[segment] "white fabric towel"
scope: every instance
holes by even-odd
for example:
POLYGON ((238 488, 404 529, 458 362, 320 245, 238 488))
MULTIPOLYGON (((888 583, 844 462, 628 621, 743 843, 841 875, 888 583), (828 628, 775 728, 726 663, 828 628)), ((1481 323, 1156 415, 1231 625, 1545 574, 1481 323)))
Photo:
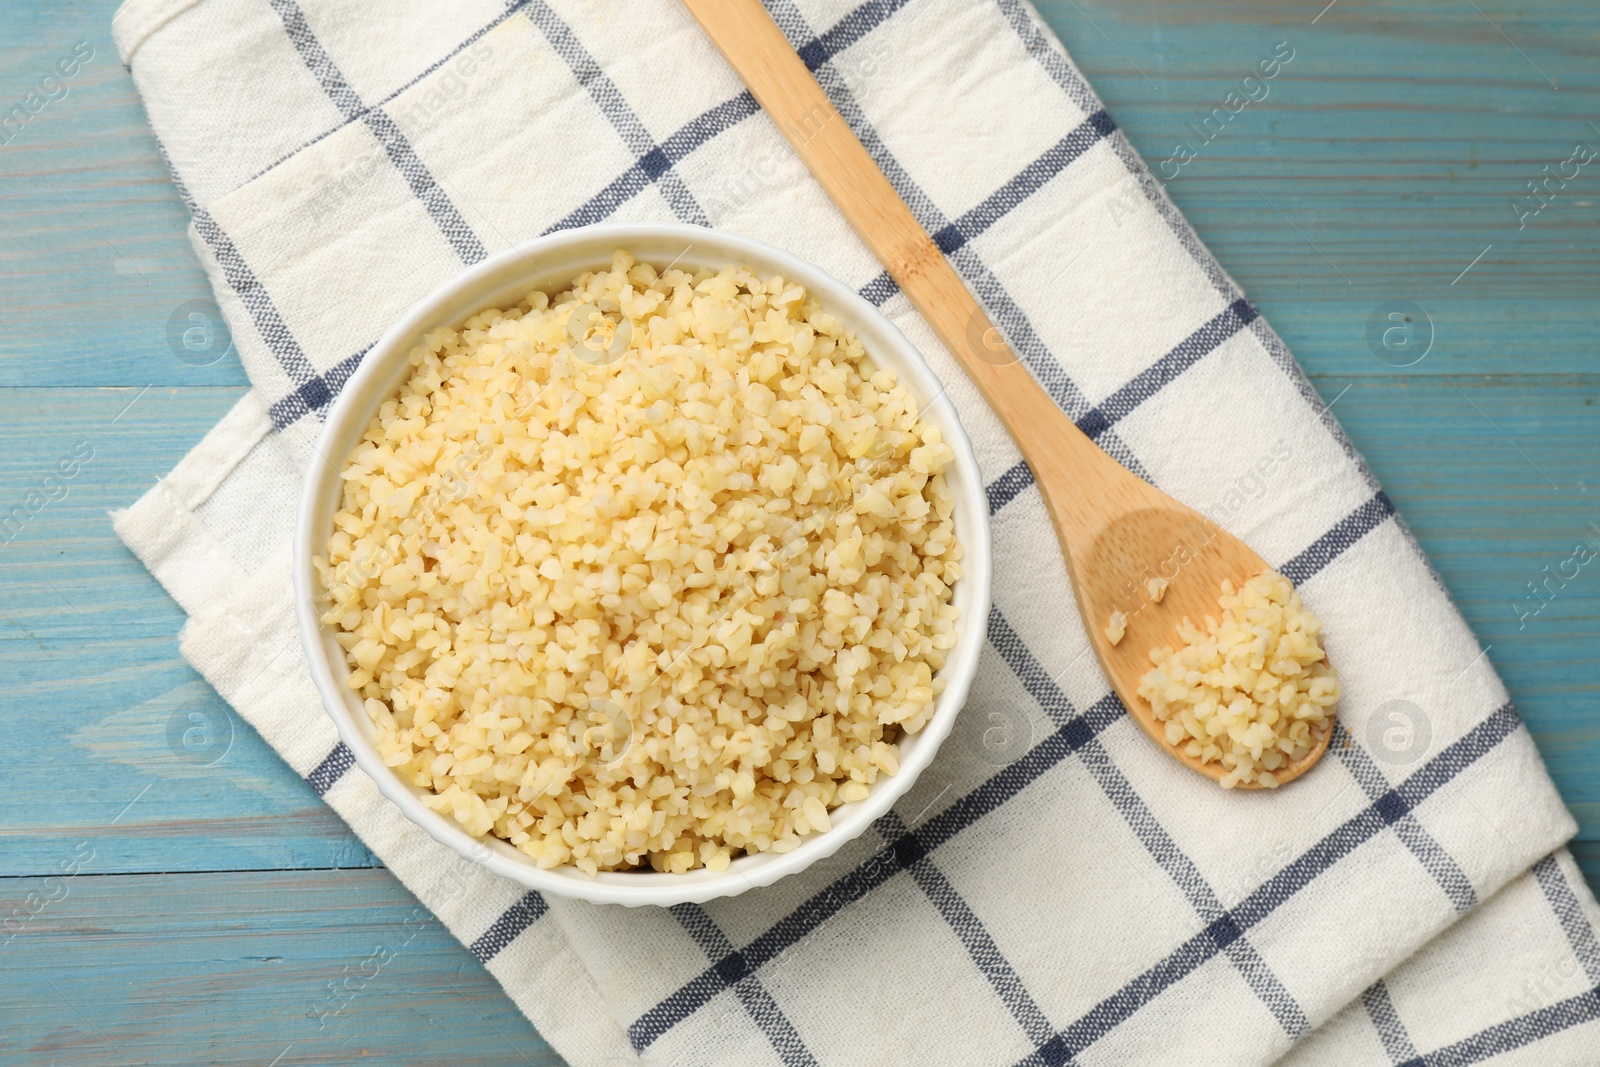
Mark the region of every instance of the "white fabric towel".
POLYGON ((767 0, 769 10, 1050 395, 1117 459, 1240 534, 1305 591, 1344 678, 1340 732, 1329 758, 1294 786, 1266 794, 1230 793, 1174 764, 1129 721, 1094 664, 1040 500, 1015 450, 971 387, 679 6, 671 0, 355 4, 331 0, 130 0, 115 19, 116 38, 193 216, 192 234, 254 388, 170 476, 115 519, 119 533, 189 613, 181 651, 483 963, 571 1064, 1305 1064, 1600 1064, 1600 913, 1562 845, 1575 832, 1505 691, 1415 543, 1286 349, 1187 227, 1026 0, 767 0), (488 875, 426 839, 353 770, 307 678, 291 611, 286 540, 319 415, 369 345, 411 302, 486 252, 562 227, 602 220, 682 220, 733 229, 788 248, 863 290, 918 344, 947 385, 977 446, 992 507, 999 573, 981 674, 955 734, 899 810, 829 861, 774 886, 699 907, 630 910, 545 898, 488 875))

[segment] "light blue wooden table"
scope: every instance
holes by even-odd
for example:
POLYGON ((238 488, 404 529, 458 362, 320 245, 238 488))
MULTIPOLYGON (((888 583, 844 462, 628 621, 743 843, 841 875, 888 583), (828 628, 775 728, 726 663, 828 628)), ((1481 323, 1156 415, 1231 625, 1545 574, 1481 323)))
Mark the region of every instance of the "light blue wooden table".
MULTIPOLYGON (((361 962, 405 934, 416 902, 177 656, 180 611, 113 536, 105 511, 130 502, 173 465, 245 388, 233 357, 201 368, 174 356, 167 321, 185 302, 209 297, 184 233, 186 220, 109 39, 111 0, 39 8, 26 0, 0 0, 0 104, 7 108, 80 41, 95 51, 64 97, 49 104, 0 149, 0 515, 40 493, 38 514, 0 534, 0 730, 6 786, 0 848, 0 1065, 414 1063, 550 1064, 560 1062, 472 958, 430 919, 375 976, 361 962), (71 479, 46 477, 77 450, 71 479)), ((1582 569, 1531 616, 1527 585, 1560 568, 1580 539, 1600 540, 1600 369, 1595 322, 1600 290, 1600 163, 1585 166, 1527 219, 1512 207, 1583 142, 1600 149, 1600 11, 1591 0, 1534 0, 1516 7, 1483 0, 1184 0, 1054 0, 1041 7, 1143 155, 1172 178, 1171 194, 1301 359, 1423 543, 1510 688, 1583 830, 1575 846, 1592 885, 1600 884, 1600 562, 1582 569), (1295 53, 1266 98, 1237 114, 1208 143, 1196 128, 1281 41, 1295 53), (1369 321, 1399 300, 1423 307, 1433 326, 1426 359, 1404 366, 1418 348, 1368 344, 1369 321)))

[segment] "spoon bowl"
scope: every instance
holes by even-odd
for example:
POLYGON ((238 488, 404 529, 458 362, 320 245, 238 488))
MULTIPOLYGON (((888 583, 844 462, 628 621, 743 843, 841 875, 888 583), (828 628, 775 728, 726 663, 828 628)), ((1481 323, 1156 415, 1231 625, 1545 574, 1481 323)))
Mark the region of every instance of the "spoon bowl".
MULTIPOLYGON (((1206 617, 1220 615, 1219 592, 1222 581, 1230 579, 1237 588, 1269 566, 1240 540, 1192 510, 1168 505, 1156 507, 1138 507, 1112 518, 1070 569, 1079 606, 1093 647, 1105 674, 1130 714, 1147 735, 1190 768, 1218 781, 1228 772, 1219 762, 1205 762, 1167 743, 1164 723, 1156 718, 1151 704, 1137 694, 1141 677, 1151 669, 1150 650, 1180 645, 1176 627, 1185 617, 1203 626, 1206 617), (1121 640, 1113 646, 1104 629, 1113 611, 1124 612, 1127 627, 1121 640), (1154 577, 1169 583, 1159 604, 1152 599, 1145 584, 1154 577)), ((1280 785, 1304 773, 1322 757, 1332 736, 1332 717, 1315 727, 1311 752, 1273 772, 1280 785)), ((1237 789, 1265 788, 1252 781, 1239 782, 1237 789)))

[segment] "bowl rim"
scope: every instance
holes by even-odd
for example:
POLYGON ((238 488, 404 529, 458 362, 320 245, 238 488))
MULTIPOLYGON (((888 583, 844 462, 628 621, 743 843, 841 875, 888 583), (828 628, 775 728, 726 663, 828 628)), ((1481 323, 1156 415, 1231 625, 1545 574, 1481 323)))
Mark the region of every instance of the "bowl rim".
POLYGON ((527 888, 558 896, 631 906, 699 903, 772 883, 834 853, 892 808, 931 762, 967 698, 981 656, 991 605, 992 549, 987 501, 975 452, 946 389, 908 338, 876 307, 831 274, 789 252, 750 237, 690 224, 605 223, 559 231, 513 245, 459 272, 411 305, 368 351, 331 404, 304 477, 294 532, 292 578, 299 635, 324 709, 361 770, 405 817, 455 853, 527 888), (365 425, 382 399, 369 396, 428 330, 469 316, 440 317, 449 307, 482 292, 481 312, 495 304, 488 292, 518 261, 538 275, 538 261, 599 243, 615 250, 663 240, 708 250, 721 259, 779 273, 802 284, 855 331, 879 335, 869 355, 892 367, 926 404, 955 454, 953 485, 963 553, 961 583, 967 583, 971 617, 958 621, 957 641, 942 671, 947 685, 894 775, 880 775, 866 799, 835 810, 851 810, 827 831, 806 835, 792 851, 742 857, 717 873, 698 868, 685 874, 606 872, 592 878, 568 863, 543 870, 503 840, 473 837, 453 819, 431 809, 383 761, 351 706, 344 659, 330 656, 331 631, 321 624, 317 605, 322 592, 311 559, 325 549, 326 531, 314 520, 343 463, 330 459, 330 450, 356 417, 365 425))

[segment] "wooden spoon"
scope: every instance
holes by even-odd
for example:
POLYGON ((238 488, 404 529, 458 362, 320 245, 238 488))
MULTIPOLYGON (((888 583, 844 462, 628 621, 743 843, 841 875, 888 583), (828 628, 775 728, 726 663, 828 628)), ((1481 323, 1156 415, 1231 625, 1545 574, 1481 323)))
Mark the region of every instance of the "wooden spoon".
MULTIPOLYGON (((1237 538, 1128 471, 1094 444, 1042 391, 837 111, 758 0, 684 0, 689 9, 848 220, 976 384, 1012 436, 1033 473, 1055 527, 1090 641, 1115 692, 1148 735, 1181 762, 1216 780, 1226 771, 1170 746, 1149 704, 1137 695, 1140 677, 1151 668, 1149 649, 1182 645, 1175 628, 1184 616, 1199 622, 1219 614, 1220 584, 1225 577, 1240 585, 1269 565, 1237 538), (1113 646, 1104 630, 1114 609, 1128 615, 1126 635, 1113 646), (1168 593, 1158 605, 1147 597, 1145 581, 1158 575, 1171 579, 1168 593)), ((1310 753, 1274 773, 1280 784, 1298 777, 1321 757, 1332 734, 1330 716, 1310 753)))

